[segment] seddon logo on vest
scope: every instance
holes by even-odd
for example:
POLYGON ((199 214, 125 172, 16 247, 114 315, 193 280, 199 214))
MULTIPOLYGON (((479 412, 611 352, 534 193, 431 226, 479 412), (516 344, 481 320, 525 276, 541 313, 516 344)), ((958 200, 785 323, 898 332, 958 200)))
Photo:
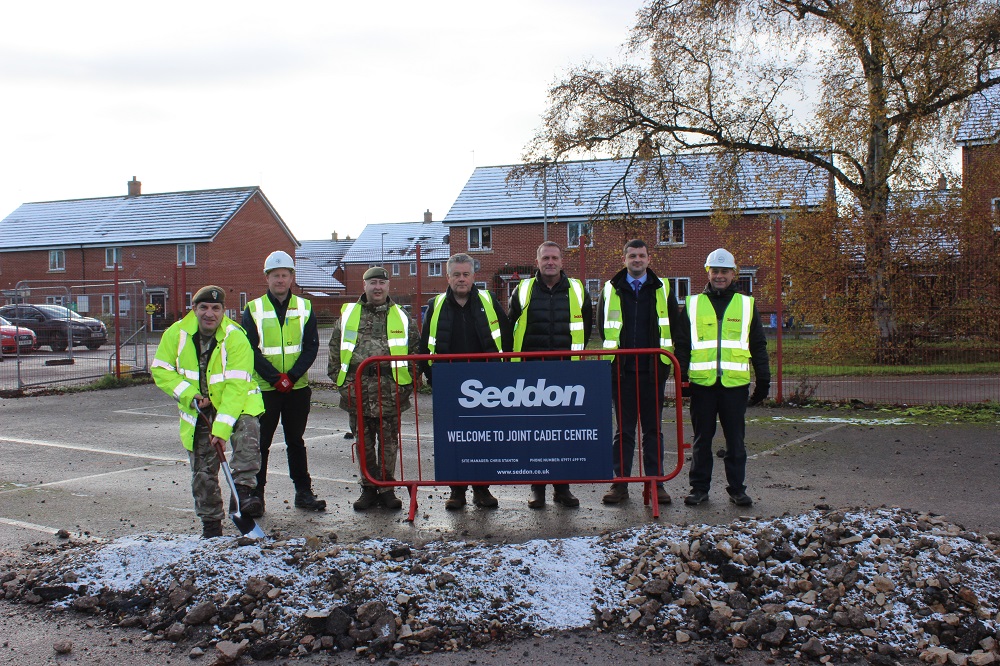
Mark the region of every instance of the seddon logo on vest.
POLYGON ((580 406, 584 404, 585 390, 584 385, 560 386, 546 386, 546 380, 538 379, 534 386, 525 386, 525 379, 519 379, 512 385, 504 387, 489 386, 485 387, 479 380, 471 379, 464 382, 461 386, 461 392, 464 397, 458 400, 459 405, 467 409, 478 407, 492 408, 501 406, 506 407, 535 407, 580 406))

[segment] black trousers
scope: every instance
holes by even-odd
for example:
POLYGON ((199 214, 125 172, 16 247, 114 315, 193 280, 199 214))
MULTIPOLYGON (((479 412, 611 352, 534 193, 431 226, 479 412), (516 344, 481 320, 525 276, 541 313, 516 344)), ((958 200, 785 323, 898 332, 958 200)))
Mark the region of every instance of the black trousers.
POLYGON ((265 411, 260 417, 260 438, 261 466, 257 478, 257 488, 261 493, 266 483, 267 467, 270 448, 279 420, 282 426, 286 445, 289 475, 297 490, 311 490, 311 479, 308 469, 307 453, 303 436, 306 426, 310 409, 311 388, 307 386, 284 394, 277 391, 262 391, 265 411))
POLYGON ((617 373, 613 368, 612 394, 616 418, 616 430, 613 443, 613 468, 615 477, 632 477, 633 458, 636 445, 636 431, 637 423, 641 428, 642 476, 663 476, 663 454, 662 413, 666 372, 638 372, 625 370, 617 373))
POLYGON ((726 443, 726 453, 723 460, 728 484, 727 491, 732 495, 743 493, 745 489, 745 475, 747 455, 745 445, 745 416, 750 385, 738 387, 723 387, 719 381, 715 386, 708 387, 691 383, 690 388, 690 416, 694 432, 693 453, 689 477, 691 490, 709 492, 711 484, 714 458, 711 444, 716 431, 716 418, 721 425, 726 443))

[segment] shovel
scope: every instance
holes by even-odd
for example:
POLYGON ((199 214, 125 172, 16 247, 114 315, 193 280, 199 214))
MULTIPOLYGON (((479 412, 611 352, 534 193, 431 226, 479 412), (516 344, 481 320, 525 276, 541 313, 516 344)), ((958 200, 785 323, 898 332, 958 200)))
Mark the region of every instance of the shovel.
MULTIPOLYGON (((230 517, 235 525, 242 535, 255 539, 266 538, 266 534, 253 518, 242 516, 239 498, 234 480, 222 444, 213 442, 222 469, 228 483, 236 510, 230 513, 230 517)), ((210 433, 212 424, 207 417, 201 410, 196 401, 193 401, 194 406, 199 415, 207 425, 210 433)), ((210 435, 210 442, 214 439, 210 435)))

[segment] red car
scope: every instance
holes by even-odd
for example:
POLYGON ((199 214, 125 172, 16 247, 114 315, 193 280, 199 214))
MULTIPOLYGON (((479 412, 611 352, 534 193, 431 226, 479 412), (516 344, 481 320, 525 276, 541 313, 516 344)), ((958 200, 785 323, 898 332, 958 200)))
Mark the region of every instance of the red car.
POLYGON ((0 317, 0 347, 2 347, 2 353, 13 355, 17 352, 16 345, 20 345, 20 352, 22 355, 38 348, 38 344, 37 337, 33 331, 27 328, 15 326, 5 318, 0 317))

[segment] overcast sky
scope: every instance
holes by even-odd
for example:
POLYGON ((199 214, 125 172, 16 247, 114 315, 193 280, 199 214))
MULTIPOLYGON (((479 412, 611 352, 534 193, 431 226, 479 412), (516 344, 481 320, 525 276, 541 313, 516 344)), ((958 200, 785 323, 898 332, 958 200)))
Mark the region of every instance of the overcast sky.
POLYGON ((0 110, 0 218, 26 202, 124 195, 127 181, 136 176, 146 193, 259 185, 299 240, 325 238, 334 230, 355 237, 366 223, 420 221, 426 208, 442 220, 475 166, 516 163, 541 120, 548 86, 572 64, 617 59, 641 0, 514 0, 489 4, 466 0, 343 2, 85 2, 8 2, 0 29, 0 81, 4 100, 0 110))

